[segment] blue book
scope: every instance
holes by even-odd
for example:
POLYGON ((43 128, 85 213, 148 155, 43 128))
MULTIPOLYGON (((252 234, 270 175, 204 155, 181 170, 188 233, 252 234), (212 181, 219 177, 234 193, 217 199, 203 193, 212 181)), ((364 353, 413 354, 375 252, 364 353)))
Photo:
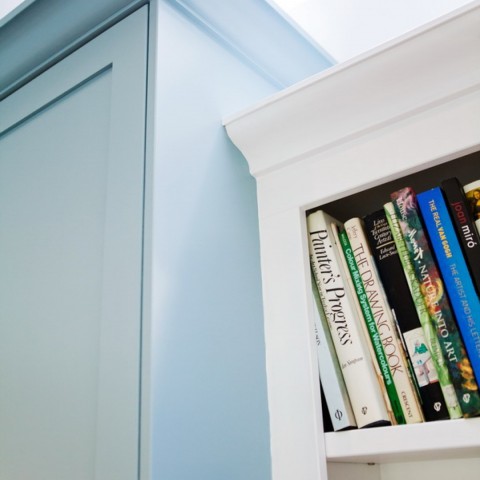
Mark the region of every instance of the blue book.
POLYGON ((480 301, 471 278, 448 208, 440 188, 437 187, 417 195, 418 204, 423 218, 452 307, 458 326, 462 335, 467 353, 477 381, 480 381, 480 301))

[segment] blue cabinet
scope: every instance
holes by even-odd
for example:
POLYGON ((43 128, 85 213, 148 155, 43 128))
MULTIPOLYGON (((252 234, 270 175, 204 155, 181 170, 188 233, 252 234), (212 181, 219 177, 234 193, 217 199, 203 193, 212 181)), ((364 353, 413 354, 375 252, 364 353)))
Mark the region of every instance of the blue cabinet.
POLYGON ((4 99, 0 106, 0 480, 51 480, 130 480, 138 476, 139 452, 141 309, 147 38, 148 7, 143 7, 86 44, 4 99))

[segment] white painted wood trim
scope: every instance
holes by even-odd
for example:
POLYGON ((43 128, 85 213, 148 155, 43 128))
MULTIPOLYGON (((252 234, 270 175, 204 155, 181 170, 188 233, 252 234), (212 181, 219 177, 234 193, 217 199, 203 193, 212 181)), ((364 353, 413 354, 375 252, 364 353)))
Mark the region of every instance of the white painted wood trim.
POLYGON ((275 95, 246 111, 225 119, 225 125, 229 136, 245 155, 249 163, 251 172, 257 178, 277 168, 332 148, 350 139, 355 139, 376 129, 392 124, 417 113, 433 108, 452 99, 480 88, 480 39, 478 32, 480 21, 480 2, 476 1, 471 4, 365 55, 331 68, 275 95))
POLYGON ((332 433, 326 434, 326 451, 329 461, 336 462, 347 462, 378 463, 463 458, 478 458, 480 454, 480 441, 479 437, 480 423, 480 418, 439 421, 414 425, 390 427, 361 431, 342 432, 342 436, 332 433), (402 449, 398 450, 401 444, 402 449))

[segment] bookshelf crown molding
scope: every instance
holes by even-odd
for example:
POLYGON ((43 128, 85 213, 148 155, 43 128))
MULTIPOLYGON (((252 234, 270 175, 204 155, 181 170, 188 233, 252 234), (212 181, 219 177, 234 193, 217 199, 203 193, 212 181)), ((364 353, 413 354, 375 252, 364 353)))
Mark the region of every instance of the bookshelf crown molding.
POLYGON ((271 171, 329 150, 333 147, 439 106, 480 89, 480 2, 476 1, 441 18, 345 63, 337 65, 288 88, 247 110, 226 118, 224 122, 228 135, 245 156, 249 164, 251 174, 257 178, 271 171))

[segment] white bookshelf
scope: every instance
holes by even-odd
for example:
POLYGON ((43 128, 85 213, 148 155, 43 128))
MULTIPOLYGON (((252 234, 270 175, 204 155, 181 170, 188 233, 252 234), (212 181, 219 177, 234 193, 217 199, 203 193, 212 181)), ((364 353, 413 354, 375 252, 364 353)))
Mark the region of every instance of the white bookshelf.
POLYGON ((326 434, 326 456, 329 461, 336 462, 361 463, 379 463, 464 458, 475 458, 479 456, 479 446, 480 418, 432 422, 421 424, 344 432, 326 434))
POLYGON ((310 78, 226 120, 225 125, 229 136, 246 157, 252 174, 257 179, 261 248, 268 389, 273 480, 325 480, 329 478, 351 478, 334 467, 339 463, 347 466, 353 478, 384 479, 390 475, 377 468, 369 470, 355 464, 449 460, 480 459, 480 418, 325 434, 323 430, 317 365, 311 313, 312 303, 305 226, 305 211, 320 205, 353 215, 364 214, 374 205, 377 209, 386 201, 395 182, 411 181, 419 188, 432 186, 450 174, 466 178, 480 178, 480 138, 480 2, 473 2, 451 14, 369 53, 310 78))

